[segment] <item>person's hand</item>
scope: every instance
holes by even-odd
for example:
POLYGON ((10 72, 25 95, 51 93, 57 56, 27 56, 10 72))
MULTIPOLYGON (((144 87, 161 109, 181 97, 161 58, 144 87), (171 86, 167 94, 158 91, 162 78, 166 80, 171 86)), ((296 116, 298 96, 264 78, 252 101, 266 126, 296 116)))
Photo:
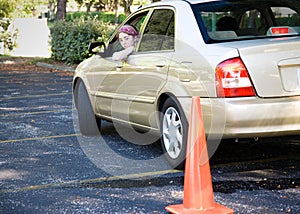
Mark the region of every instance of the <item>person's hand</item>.
POLYGON ((134 46, 130 46, 123 50, 118 52, 115 52, 112 57, 113 60, 118 61, 122 61, 126 60, 129 55, 134 51, 134 46))

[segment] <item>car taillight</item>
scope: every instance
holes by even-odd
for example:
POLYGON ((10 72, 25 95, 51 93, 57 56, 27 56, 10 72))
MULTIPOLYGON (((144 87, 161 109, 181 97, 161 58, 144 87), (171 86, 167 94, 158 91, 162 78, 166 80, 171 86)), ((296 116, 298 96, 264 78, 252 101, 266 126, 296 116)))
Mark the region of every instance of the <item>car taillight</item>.
POLYGON ((240 58, 234 58, 221 62, 216 68, 216 85, 217 93, 218 97, 238 97, 251 96, 255 96, 255 92, 250 79, 246 68, 244 64, 240 58))
POLYGON ((285 26, 278 26, 280 27, 276 26, 278 27, 272 27, 267 31, 267 35, 289 35, 298 34, 298 33, 293 27, 285 26))
POLYGON ((289 32, 289 28, 285 27, 275 27, 277 28, 272 28, 271 30, 272 34, 288 34, 289 32))

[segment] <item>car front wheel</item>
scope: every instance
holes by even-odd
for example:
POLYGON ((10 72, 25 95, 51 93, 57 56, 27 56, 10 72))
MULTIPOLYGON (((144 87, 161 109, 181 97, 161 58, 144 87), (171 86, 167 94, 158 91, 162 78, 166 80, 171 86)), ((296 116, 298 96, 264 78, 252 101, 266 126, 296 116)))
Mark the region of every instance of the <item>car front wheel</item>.
POLYGON ((174 168, 179 169, 183 169, 186 156, 186 143, 188 128, 188 123, 181 108, 176 103, 172 98, 168 98, 164 104, 162 109, 161 128, 161 135, 162 133, 161 142, 163 151, 166 158, 170 165, 174 168))
POLYGON ((80 132, 84 135, 89 136, 96 135, 100 134, 99 130, 100 126, 100 119, 96 118, 89 98, 88 93, 85 86, 83 82, 79 82, 76 86, 78 88, 76 88, 78 99, 77 112, 78 110, 78 120, 80 132))

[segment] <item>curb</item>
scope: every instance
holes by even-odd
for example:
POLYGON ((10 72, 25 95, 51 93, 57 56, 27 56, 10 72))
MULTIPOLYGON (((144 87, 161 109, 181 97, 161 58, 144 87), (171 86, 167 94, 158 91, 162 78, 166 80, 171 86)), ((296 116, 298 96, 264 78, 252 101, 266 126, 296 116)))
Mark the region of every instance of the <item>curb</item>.
POLYGON ((54 65, 46 63, 41 62, 37 62, 36 65, 37 66, 47 68, 66 71, 73 72, 75 72, 75 69, 67 66, 62 66, 54 65))

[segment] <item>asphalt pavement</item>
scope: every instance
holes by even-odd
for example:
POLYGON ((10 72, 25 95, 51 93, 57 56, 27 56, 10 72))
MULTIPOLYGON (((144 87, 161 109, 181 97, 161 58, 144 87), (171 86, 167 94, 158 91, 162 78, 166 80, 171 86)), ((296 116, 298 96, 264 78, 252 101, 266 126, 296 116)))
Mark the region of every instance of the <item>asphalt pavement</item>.
MULTIPOLYGON (((128 142, 120 137, 111 123, 103 122, 101 138, 85 137, 81 136, 76 127, 77 116, 73 105, 71 85, 73 70, 42 63, 37 64, 41 69, 34 70, 30 68, 16 69, 3 69, 5 61, 0 61, 0 204, 0 213, 146 213, 167 213, 164 207, 174 204, 181 204, 183 199, 183 190, 184 172, 173 170, 161 159, 161 151, 158 144, 140 146, 128 142), (97 154, 95 148, 102 148, 97 154)), ((215 201, 229 208, 233 209, 235 213, 291 213, 296 214, 300 213, 300 190, 299 186, 300 174, 299 165, 300 161, 300 136, 293 136, 285 138, 263 139, 258 142, 250 141, 235 143, 222 144, 220 149, 213 157, 211 161, 211 171, 213 183, 215 201)))

